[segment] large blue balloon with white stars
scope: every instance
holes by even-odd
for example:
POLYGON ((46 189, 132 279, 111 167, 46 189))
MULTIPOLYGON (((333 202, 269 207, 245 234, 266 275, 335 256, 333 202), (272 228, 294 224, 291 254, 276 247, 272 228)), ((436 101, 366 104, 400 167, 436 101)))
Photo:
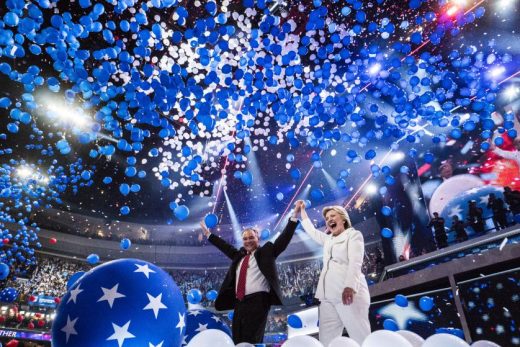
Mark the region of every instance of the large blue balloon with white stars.
POLYGON ((207 310, 199 309, 201 310, 191 310, 187 312, 186 319, 186 330, 184 338, 182 344, 184 346, 189 343, 192 338, 199 333, 205 330, 210 329, 217 329, 223 331, 231 337, 231 331, 227 324, 222 320, 222 318, 211 312, 207 310))
POLYGON ((60 303, 52 329, 53 347, 90 347, 94 346, 113 347, 180 347, 185 329, 185 306, 180 290, 170 276, 159 267, 141 260, 131 259, 119 259, 96 267, 88 272, 70 288, 60 303))

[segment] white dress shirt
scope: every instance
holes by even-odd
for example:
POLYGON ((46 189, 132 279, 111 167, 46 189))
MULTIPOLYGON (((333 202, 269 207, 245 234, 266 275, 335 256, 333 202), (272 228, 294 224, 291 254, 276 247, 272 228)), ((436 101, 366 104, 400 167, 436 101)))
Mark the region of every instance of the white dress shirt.
MULTIPOLYGON (((267 280, 260 270, 258 264, 254 255, 255 255, 256 250, 250 254, 246 278, 245 295, 248 295, 259 292, 270 292, 270 287, 267 280)), ((236 272, 235 293, 237 289, 241 266, 245 258, 245 256, 239 263, 237 267, 236 272)))

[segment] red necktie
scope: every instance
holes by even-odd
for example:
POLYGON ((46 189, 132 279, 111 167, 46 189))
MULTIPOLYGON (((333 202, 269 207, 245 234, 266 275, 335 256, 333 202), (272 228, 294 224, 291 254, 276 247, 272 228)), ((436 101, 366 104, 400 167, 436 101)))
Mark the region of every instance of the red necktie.
POLYGON ((240 302, 245 296, 245 290, 246 284, 247 270, 250 256, 249 254, 244 257, 244 258, 240 269, 237 288, 236 295, 237 298, 240 302))

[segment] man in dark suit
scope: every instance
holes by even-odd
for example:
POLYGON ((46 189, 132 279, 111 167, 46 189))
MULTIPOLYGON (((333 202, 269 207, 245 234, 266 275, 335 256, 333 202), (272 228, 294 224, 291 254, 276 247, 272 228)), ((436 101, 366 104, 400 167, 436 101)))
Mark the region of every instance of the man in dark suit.
POLYGON ((210 242, 232 260, 231 265, 224 280, 215 303, 215 309, 220 310, 234 310, 232 326, 233 339, 235 344, 243 342, 254 343, 262 343, 269 311, 271 305, 282 305, 282 297, 276 265, 276 259, 287 247, 295 231, 298 222, 295 211, 284 230, 274 242, 268 242, 260 247, 258 231, 252 228, 245 229, 242 235, 243 243, 243 248, 237 249, 209 231, 205 224, 201 222, 203 232, 210 242))

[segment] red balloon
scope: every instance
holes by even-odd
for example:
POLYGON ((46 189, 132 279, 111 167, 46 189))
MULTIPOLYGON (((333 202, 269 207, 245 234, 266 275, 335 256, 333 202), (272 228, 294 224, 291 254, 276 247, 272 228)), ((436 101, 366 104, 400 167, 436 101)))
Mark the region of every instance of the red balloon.
POLYGON ((20 314, 18 314, 16 319, 17 319, 18 322, 22 322, 23 320, 23 316, 20 314))
POLYGON ((57 239, 55 238, 50 238, 49 241, 51 244, 56 244, 57 243, 57 239))
POLYGON ((61 298, 57 297, 56 298, 55 296, 54 301, 56 304, 60 304, 61 300, 61 298))
POLYGON ((32 302, 36 301, 36 297, 34 295, 30 295, 32 296, 29 296, 29 301, 32 302))
POLYGON ((41 319, 43 320, 39 320, 37 324, 39 328, 40 327, 44 327, 46 322, 44 321, 46 320, 41 319))
POLYGON ((41 314, 39 313, 35 313, 35 317, 38 318, 42 317, 41 316, 41 314))
POLYGON ((18 340, 14 340, 14 339, 10 341, 4 346, 9 347, 17 347, 19 345, 19 341, 18 340))
POLYGON ((4 243, 2 244, 7 244, 11 241, 7 238, 4 238, 2 242, 4 243))
POLYGON ((34 323, 32 321, 28 324, 28 328, 30 329, 34 329, 35 327, 34 323))
POLYGON ((6 320, 7 319, 3 316, 0 316, 0 324, 5 322, 6 320))

